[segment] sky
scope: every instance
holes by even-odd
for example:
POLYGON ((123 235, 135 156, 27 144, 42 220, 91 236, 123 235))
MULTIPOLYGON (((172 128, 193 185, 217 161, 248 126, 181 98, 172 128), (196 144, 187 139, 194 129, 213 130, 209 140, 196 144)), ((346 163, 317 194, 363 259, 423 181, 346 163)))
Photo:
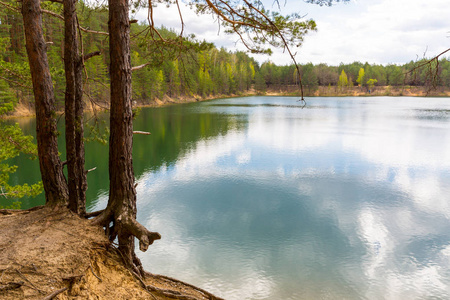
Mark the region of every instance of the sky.
MULTIPOLYGON (((302 0, 280 0, 282 14, 297 12, 309 19, 315 19, 318 31, 310 33, 305 37, 302 47, 296 49, 297 53, 296 58, 297 62, 302 64, 311 62, 315 64, 324 63, 331 65, 337 65, 356 61, 387 65, 392 63, 401 64, 424 57, 433 57, 450 47, 450 7, 447 0, 351 0, 346 3, 335 3, 332 7, 320 6, 306 3, 302 0)), ((194 33, 197 38, 212 42, 218 47, 224 47, 230 50, 245 50, 244 46, 239 42, 237 36, 225 34, 210 15, 198 16, 187 7, 183 7, 182 12, 186 33, 194 33)), ((178 13, 175 7, 167 8, 161 4, 155 10, 155 23, 177 30, 181 27, 178 13)), ((252 55, 260 63, 269 60, 278 65, 284 65, 292 62, 288 54, 281 51, 274 51, 273 56, 261 55, 252 55)), ((267 9, 278 10, 278 6, 273 6, 271 0, 264 0, 267 9)), ((140 11, 136 17, 140 20, 146 19, 147 11, 140 11)))

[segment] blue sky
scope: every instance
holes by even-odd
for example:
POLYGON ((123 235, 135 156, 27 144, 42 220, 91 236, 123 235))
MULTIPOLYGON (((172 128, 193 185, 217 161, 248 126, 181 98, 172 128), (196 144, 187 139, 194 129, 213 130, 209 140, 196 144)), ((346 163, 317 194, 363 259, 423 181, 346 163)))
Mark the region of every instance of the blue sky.
MULTIPOLYGON (((300 63, 326 63, 330 65, 335 65, 357 61, 381 64, 397 63, 401 64, 424 56, 431 57, 450 47, 450 7, 448 0, 351 0, 347 4, 337 3, 331 7, 319 6, 306 3, 302 0, 280 0, 282 13, 298 12, 302 15, 315 20, 319 31, 307 35, 301 48, 297 50, 296 60, 300 63)), ((197 16, 186 6, 183 10, 183 17, 185 24, 185 32, 194 33, 197 37, 214 43, 219 47, 223 46, 231 50, 235 49, 244 50, 243 46, 236 36, 225 34, 217 25, 211 16, 197 16)), ((176 29, 181 28, 178 13, 175 7, 169 8, 160 5, 155 10, 155 20, 157 24, 163 24, 167 27, 176 29)), ((259 55, 254 57, 260 62, 270 60, 279 65, 290 64, 291 60, 287 54, 276 50, 271 57, 259 55)), ((278 10, 278 6, 272 6, 272 0, 265 0, 267 9, 278 10)), ((147 12, 142 11, 138 15, 138 19, 145 19, 147 12)))

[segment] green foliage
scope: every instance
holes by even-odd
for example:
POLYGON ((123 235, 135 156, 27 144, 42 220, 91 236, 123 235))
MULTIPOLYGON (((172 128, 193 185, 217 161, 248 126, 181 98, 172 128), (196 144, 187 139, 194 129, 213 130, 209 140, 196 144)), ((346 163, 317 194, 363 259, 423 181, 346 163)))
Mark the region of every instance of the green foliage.
POLYGON ((369 90, 372 90, 377 82, 378 82, 377 79, 370 79, 366 82, 369 90))
MULTIPOLYGON (((42 192, 42 183, 28 184, 10 184, 10 177, 17 169, 16 165, 11 164, 12 159, 20 155, 24 155, 33 160, 37 157, 36 147, 33 141, 33 137, 24 135, 18 124, 11 125, 5 121, 1 120, 2 117, 14 110, 19 98, 26 98, 27 94, 30 92, 28 88, 31 84, 27 59, 25 55, 25 51, 22 19, 19 13, 6 9, 0 10, 0 196, 12 203, 3 208, 20 208, 20 203, 17 199, 27 196, 33 197, 42 192)), ((8 5, 15 7, 19 7, 18 2, 7 1, 8 5)))
POLYGON ((365 73, 364 68, 360 68, 358 75, 358 77, 356 81, 359 85, 360 86, 362 86, 364 83, 365 73))
POLYGON ((10 89, 10 88, 6 81, 2 79, 0 79, 0 116, 12 111, 13 111, 15 105, 17 101, 12 89, 10 89))
POLYGON ((135 107, 132 109, 132 113, 133 119, 136 119, 139 115, 141 112, 142 108, 140 107, 135 107))
POLYGON ((17 185, 10 185, 9 182, 10 175, 17 170, 17 166, 8 164, 8 160, 17 156, 22 153, 26 155, 31 159, 35 159, 37 156, 37 152, 35 144, 33 142, 33 137, 24 135, 18 124, 12 125, 8 125, 1 121, 0 126, 0 191, 1 195, 7 198, 17 199, 26 196, 34 197, 42 192, 42 183, 17 185))
POLYGON ((110 134, 109 128, 105 120, 100 120, 96 118, 91 122, 89 122, 84 126, 86 127, 85 132, 87 133, 87 137, 85 137, 85 142, 90 142, 95 141, 105 145, 108 143, 109 137, 109 132, 110 134))
POLYGON ((348 86, 348 79, 347 75, 343 69, 340 76, 339 75, 338 87, 342 88, 348 86))
POLYGON ((307 64, 302 66, 301 71, 302 69, 302 84, 310 90, 314 90, 317 89, 318 85, 318 79, 316 74, 314 71, 314 66, 311 62, 307 64))
POLYGON ((0 209, 16 209, 16 210, 21 208, 21 204, 23 204, 19 201, 14 201, 9 205, 4 206, 0 205, 0 209))
POLYGON ((259 72, 257 72, 255 76, 255 90, 261 93, 265 93, 267 89, 266 81, 264 79, 263 75, 259 72))

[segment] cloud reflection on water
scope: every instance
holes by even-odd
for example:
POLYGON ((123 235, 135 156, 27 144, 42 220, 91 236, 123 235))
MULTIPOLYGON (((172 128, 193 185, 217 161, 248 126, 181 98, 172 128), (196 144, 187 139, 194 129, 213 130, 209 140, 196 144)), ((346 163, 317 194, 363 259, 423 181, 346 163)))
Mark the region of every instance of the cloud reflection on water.
MULTIPOLYGON (((197 142, 174 165, 155 173, 147 172, 140 177, 138 188, 140 221, 163 236, 146 254, 139 255, 151 271, 171 275, 201 286, 227 299, 303 299, 324 297, 354 299, 396 299, 450 296, 450 276, 449 271, 450 242, 448 228, 450 209, 448 200, 450 169, 450 125, 442 120, 415 118, 402 99, 394 104, 375 100, 344 100, 333 108, 333 102, 322 100, 323 108, 302 110, 279 107, 237 107, 231 113, 248 113, 248 128, 197 142)), ((432 105, 442 105, 442 101, 430 101, 432 105)), ((226 112, 230 107, 214 107, 226 112)), ((416 106, 424 105, 408 98, 416 106)))

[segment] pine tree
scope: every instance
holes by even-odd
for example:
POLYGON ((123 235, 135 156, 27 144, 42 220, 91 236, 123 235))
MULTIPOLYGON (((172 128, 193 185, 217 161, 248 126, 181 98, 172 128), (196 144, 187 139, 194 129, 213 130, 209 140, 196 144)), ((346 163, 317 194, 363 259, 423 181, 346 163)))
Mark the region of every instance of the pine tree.
POLYGON ((260 93, 265 93, 267 89, 267 85, 265 80, 261 72, 256 72, 255 77, 255 90, 259 92, 260 93))

